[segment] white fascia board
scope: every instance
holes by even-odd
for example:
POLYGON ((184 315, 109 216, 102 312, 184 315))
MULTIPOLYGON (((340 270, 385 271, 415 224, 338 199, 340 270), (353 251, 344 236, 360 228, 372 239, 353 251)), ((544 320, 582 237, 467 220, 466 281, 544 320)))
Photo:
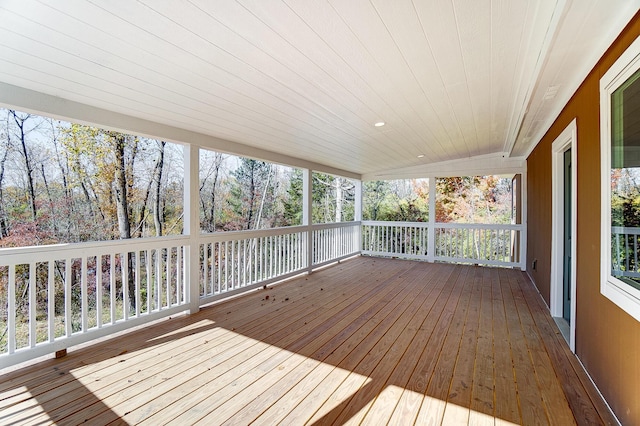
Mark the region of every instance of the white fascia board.
POLYGON ((353 179, 362 179, 359 174, 286 155, 192 131, 122 114, 24 88, 0 82, 0 106, 55 118, 61 120, 99 127, 125 133, 135 134, 145 137, 184 144, 185 143, 229 154, 252 158, 271 162, 340 176, 353 179))
POLYGON ((561 112, 566 106, 577 90, 624 29, 628 25, 640 6, 640 0, 632 0, 628 2, 628 7, 620 13, 617 21, 610 28, 608 33, 604 36, 599 46, 590 46, 590 50, 592 54, 588 60, 584 62, 583 66, 579 71, 575 73, 575 78, 567 86, 571 90, 565 90, 558 93, 556 106, 552 113, 547 115, 547 119, 538 132, 533 135, 523 157, 528 158, 559 117, 561 112))
POLYGON ((361 179, 365 181, 378 180, 409 179, 416 178, 439 177, 468 176, 505 175, 512 175, 522 173, 526 171, 526 159, 523 157, 508 157, 506 153, 494 153, 466 158, 403 168, 363 174, 361 179))

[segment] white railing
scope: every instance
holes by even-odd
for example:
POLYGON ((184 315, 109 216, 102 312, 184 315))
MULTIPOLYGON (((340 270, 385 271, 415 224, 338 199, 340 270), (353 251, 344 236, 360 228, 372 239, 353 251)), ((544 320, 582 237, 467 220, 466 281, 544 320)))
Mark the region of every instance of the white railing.
POLYGON ((307 242, 308 234, 306 226, 254 231, 229 232, 201 235, 200 240, 200 295, 202 303, 268 283, 302 272, 307 268, 307 242))
POLYGON ((360 253, 429 260, 523 267, 514 244, 524 231, 523 225, 480 225, 438 224, 431 230, 426 223, 384 222, 345 222, 254 231, 228 232, 194 236, 167 237, 120 241, 0 249, 0 368, 31 359, 166 316, 192 309, 216 299, 290 277, 360 253), (198 276, 198 283, 189 283, 189 276, 198 276))
POLYGON ((186 304, 185 271, 185 248, 189 241, 186 237, 164 237, 138 240, 117 241, 0 249, 0 293, 0 300, 7 300, 0 307, 0 368, 6 364, 19 362, 50 353, 183 310, 186 304))
POLYGON ((501 224, 468 224, 446 223, 436 223, 435 228, 434 260, 439 261, 500 266, 519 267, 523 266, 520 257, 520 251, 515 249, 523 231, 523 225, 501 224))
POLYGON ((311 268, 315 268, 359 253, 359 222, 348 222, 281 228, 266 230, 217 233, 200 236, 200 292, 201 304, 276 281, 310 270, 309 263, 308 238, 311 233, 311 268))
POLYGON ((344 222, 340 223, 320 224, 312 226, 312 263, 313 267, 317 267, 360 253, 360 222, 344 222))
POLYGON ((524 258, 521 254, 522 243, 521 236, 524 231, 524 225, 514 225, 435 223, 431 233, 427 222, 404 222, 362 221, 362 253, 370 255, 448 262, 514 267, 524 268, 524 258))
POLYGON ((640 241, 640 227, 620 227, 612 226, 611 230, 612 242, 612 254, 611 267, 613 276, 635 278, 640 278, 640 264, 638 263, 639 257, 640 241))
POLYGON ((400 257, 410 259, 428 260, 428 223, 419 222, 365 221, 362 225, 362 253, 367 255, 400 257))
POLYGON ((199 249, 196 259, 200 273, 197 306, 224 297, 301 273, 359 252, 359 222, 350 222, 254 231, 226 232, 198 236, 193 240, 186 236, 103 242, 0 249, 0 368, 53 352, 191 308, 189 274, 190 269, 189 248, 192 241, 199 249))

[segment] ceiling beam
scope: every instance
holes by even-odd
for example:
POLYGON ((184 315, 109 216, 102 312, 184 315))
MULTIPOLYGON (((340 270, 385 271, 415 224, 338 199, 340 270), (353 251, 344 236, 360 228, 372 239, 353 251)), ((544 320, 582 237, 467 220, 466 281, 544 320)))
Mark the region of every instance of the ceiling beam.
POLYGON ((526 172, 526 159, 523 157, 510 157, 505 153, 496 153, 492 154, 482 155, 467 158, 415 166, 362 175, 362 180, 366 181, 377 180, 384 180, 407 179, 435 177, 474 176, 499 175, 508 175, 522 173, 526 172))

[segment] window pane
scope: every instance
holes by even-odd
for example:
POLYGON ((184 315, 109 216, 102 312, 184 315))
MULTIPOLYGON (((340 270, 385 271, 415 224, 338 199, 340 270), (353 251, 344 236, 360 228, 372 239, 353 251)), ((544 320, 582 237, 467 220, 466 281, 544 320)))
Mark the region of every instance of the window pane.
POLYGON ((632 76, 612 94, 611 101, 612 142, 611 147, 611 215, 612 225, 611 240, 612 248, 611 255, 612 275, 640 290, 640 266, 638 262, 640 255, 640 70, 632 76))

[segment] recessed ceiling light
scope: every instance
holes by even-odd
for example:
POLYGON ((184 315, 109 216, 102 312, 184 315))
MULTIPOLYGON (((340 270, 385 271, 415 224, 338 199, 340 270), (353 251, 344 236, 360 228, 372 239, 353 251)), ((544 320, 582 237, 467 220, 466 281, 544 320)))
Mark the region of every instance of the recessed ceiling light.
POLYGON ((385 122, 381 121, 379 122, 377 122, 373 125, 376 127, 381 127, 385 125, 385 122))
POLYGON ((553 99, 556 95, 558 91, 560 86, 559 85, 555 85, 553 86, 549 86, 543 97, 544 100, 549 100, 553 99))
POLYGON ((424 158, 426 156, 424 154, 420 154, 416 157, 420 158, 424 158))

